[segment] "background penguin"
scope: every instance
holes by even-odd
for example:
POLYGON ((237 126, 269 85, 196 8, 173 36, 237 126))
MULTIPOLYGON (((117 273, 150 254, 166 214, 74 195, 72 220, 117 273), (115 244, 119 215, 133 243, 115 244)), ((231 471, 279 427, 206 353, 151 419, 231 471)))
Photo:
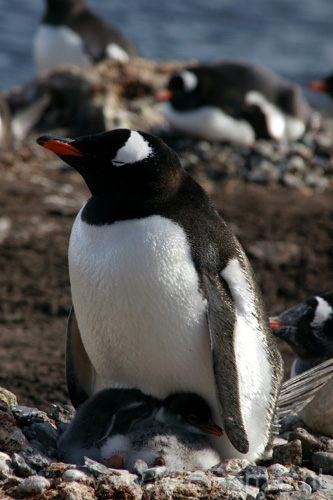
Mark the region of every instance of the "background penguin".
POLYGON ((174 74, 170 80, 166 91, 161 92, 156 96, 160 100, 168 100, 165 107, 165 114, 172 127, 181 131, 210 140, 220 140, 250 144, 257 138, 271 138, 278 141, 299 139, 303 135, 310 120, 310 112, 309 107, 298 86, 284 79, 267 69, 242 62, 230 61, 224 61, 216 63, 189 67, 174 74))
POLYGON ((134 421, 147 418, 157 412, 159 401, 149 396, 145 395, 140 391, 135 389, 113 389, 109 388, 99 392, 83 403, 77 411, 74 418, 58 442, 58 457, 65 462, 78 464, 83 464, 85 456, 100 462, 100 451, 98 443, 113 433, 117 433, 126 434, 129 430, 134 421))
POLYGON ((33 51, 35 62, 39 70, 50 70, 65 63, 83 66, 88 66, 107 58, 125 61, 132 57, 138 57, 139 53, 135 46, 116 28, 106 23, 87 8, 83 0, 46 0, 47 9, 35 34, 33 42, 33 51))
POLYGON ((212 409, 214 421, 224 429, 225 436, 210 438, 221 458, 240 457, 257 459, 271 443, 271 429, 282 376, 282 361, 271 331, 263 300, 249 263, 239 243, 212 205, 206 193, 182 167, 176 153, 158 138, 142 132, 119 129, 74 140, 51 136, 41 136, 36 142, 56 153, 83 176, 92 196, 82 208, 74 223, 69 244, 69 267, 73 305, 68 324, 67 357, 68 388, 74 406, 78 406, 84 399, 106 387, 135 387, 152 396, 163 399, 175 392, 194 392, 204 398, 212 409))
POLYGON ((333 73, 330 74, 330 75, 325 78, 324 79, 311 82, 308 86, 309 89, 313 91, 321 91, 326 92, 329 96, 333 98, 333 73))
MULTIPOLYGON (((292 366, 291 377, 294 377, 327 360, 333 358, 333 291, 309 299, 293 307, 270 320, 275 335, 284 340, 292 347, 296 354, 296 358, 292 366)), ((331 380, 299 414, 305 423, 316 432, 333 437, 333 380, 331 380)))

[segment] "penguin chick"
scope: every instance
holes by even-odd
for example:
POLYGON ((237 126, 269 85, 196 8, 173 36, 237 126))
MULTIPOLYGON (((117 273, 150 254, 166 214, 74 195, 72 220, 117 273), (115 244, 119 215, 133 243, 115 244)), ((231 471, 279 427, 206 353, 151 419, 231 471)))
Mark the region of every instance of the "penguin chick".
MULTIPOLYGON (((292 347, 296 355, 291 371, 291 378, 299 375, 333 357, 333 291, 310 298, 270 319, 271 326, 275 335, 284 340, 292 347)), ((300 412, 300 416, 311 429, 322 434, 333 437, 333 382, 332 380, 320 390, 309 404, 300 412)))

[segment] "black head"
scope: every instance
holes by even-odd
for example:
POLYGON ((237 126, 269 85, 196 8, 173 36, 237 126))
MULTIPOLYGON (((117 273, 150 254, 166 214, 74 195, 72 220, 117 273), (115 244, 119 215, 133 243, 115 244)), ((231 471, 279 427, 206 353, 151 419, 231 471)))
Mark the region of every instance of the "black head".
POLYGON ((167 86, 167 90, 159 92, 156 97, 160 100, 169 100, 174 108, 178 110, 186 110, 198 108, 204 104, 203 100, 202 91, 201 79, 198 78, 195 68, 189 68, 175 73, 171 78, 167 86))
POLYGON ((160 139, 150 134, 124 129, 116 129, 105 133, 78 138, 74 140, 60 137, 44 135, 37 139, 37 143, 54 152, 63 160, 78 171, 84 179, 93 197, 103 201, 114 210, 129 216, 135 214, 145 216, 155 212, 158 207, 163 206, 177 190, 185 173, 175 152, 171 149, 160 139))
POLYGON ((325 294, 313 297, 287 310, 270 320, 271 326, 275 335, 289 343, 301 360, 310 360, 311 358, 328 359, 333 356, 333 293, 330 292, 325 294))
POLYGON ((162 406, 165 416, 165 423, 169 423, 184 426, 190 431, 203 434, 213 434, 217 436, 222 436, 223 434, 222 429, 213 422, 212 412, 209 406, 203 398, 196 394, 192 393, 177 393, 170 396, 164 400, 162 406))

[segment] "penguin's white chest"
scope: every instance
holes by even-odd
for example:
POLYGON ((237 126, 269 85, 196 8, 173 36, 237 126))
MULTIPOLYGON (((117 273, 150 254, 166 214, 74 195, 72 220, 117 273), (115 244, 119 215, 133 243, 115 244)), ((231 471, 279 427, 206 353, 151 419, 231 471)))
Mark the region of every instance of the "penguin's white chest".
POLYGON ((111 225, 91 226, 83 222, 79 213, 72 230, 69 249, 69 267, 73 301, 79 327, 84 345, 96 372, 95 391, 107 386, 136 387, 158 397, 165 397, 173 391, 192 390, 205 395, 212 403, 215 398, 206 315, 206 301, 200 291, 198 276, 194 267, 188 242, 184 231, 180 226, 168 219, 157 216, 141 219, 117 222, 111 225))
POLYGON ((37 29, 33 44, 33 49, 35 61, 39 69, 45 71, 50 70, 62 64, 72 64, 82 66, 90 66, 91 62, 88 56, 85 52, 83 42, 79 35, 65 26, 59 26, 55 27, 41 24, 37 29))

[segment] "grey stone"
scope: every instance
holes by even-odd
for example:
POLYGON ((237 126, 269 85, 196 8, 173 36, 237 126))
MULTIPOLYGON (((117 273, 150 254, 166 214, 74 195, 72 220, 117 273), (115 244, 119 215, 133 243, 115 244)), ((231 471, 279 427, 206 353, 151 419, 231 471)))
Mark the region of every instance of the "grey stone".
POLYGON ((244 470, 244 480, 246 483, 259 488, 269 479, 267 469, 266 467, 260 466, 248 465, 244 470))
POLYGON ((50 450, 56 450, 57 446, 57 440, 58 438, 56 429, 51 425, 51 423, 46 421, 46 422, 37 423, 33 423, 30 425, 23 428, 23 432, 30 441, 34 440, 41 444, 41 449, 44 453, 48 453, 50 450))
POLYGON ((294 485, 289 483, 290 482, 285 482, 279 479, 271 479, 266 483, 264 484, 262 488, 265 492, 265 493, 284 492, 290 492, 294 490, 294 485))
POLYGON ((85 473, 84 472, 77 469, 73 469, 69 468, 64 472, 62 476, 62 480, 66 482, 70 482, 73 481, 86 483, 90 480, 90 476, 89 476, 85 473))
POLYGON ((304 184, 303 179, 298 176, 291 173, 287 171, 283 174, 282 178, 283 184, 290 188, 296 189, 300 189, 304 184))
POLYGON ((333 474, 333 453, 331 452, 325 452, 321 451, 313 454, 312 459, 313 466, 314 470, 324 474, 333 474))
MULTIPOLYGON (((101 475, 109 474, 110 470, 110 469, 102 464, 91 459, 87 457, 85 457, 84 466, 80 467, 81 470, 90 472, 93 476, 98 477, 101 475)), ((114 472, 116 471, 112 469, 113 473, 114 472)), ((120 470, 118 474, 121 474, 120 470)))
POLYGON ((15 472, 18 476, 23 477, 25 478, 36 474, 36 472, 32 467, 27 464, 24 458, 21 454, 15 452, 12 456, 12 462, 15 472))
POLYGON ((303 428, 298 428, 292 431, 291 430, 289 437, 289 441, 297 439, 301 441, 302 445, 302 450, 303 458, 310 459, 313 453, 317 452, 321 450, 323 446, 319 439, 314 436, 307 431, 303 428))
POLYGON ((289 470, 283 465, 279 464, 281 463, 271 464, 267 469, 267 471, 269 475, 269 477, 280 477, 284 475, 284 474, 288 474, 289 470))
POLYGON ((38 472, 53 463, 53 460, 39 451, 34 450, 32 451, 24 451, 19 454, 24 458, 26 462, 30 467, 38 472))
POLYGON ((0 452, 0 478, 6 477, 6 476, 11 474, 12 472, 12 464, 10 456, 6 453, 2 452, 0 452))
POLYGON ((312 489, 310 485, 307 483, 302 481, 298 481, 297 485, 300 491, 304 492, 306 495, 310 495, 312 493, 312 489))
POLYGON ((39 476, 31 476, 23 481, 17 486, 16 491, 20 494, 26 495, 39 494, 43 492, 50 487, 50 483, 45 477, 39 476))
POLYGON ((160 479, 165 476, 168 472, 168 468, 164 466, 159 466, 161 467, 157 467, 147 468, 141 475, 144 482, 156 480, 160 479))
POLYGON ((15 418, 19 425, 29 425, 33 423, 39 423, 44 422, 47 418, 47 414, 36 408, 29 408, 31 407, 12 405, 11 409, 15 418))

